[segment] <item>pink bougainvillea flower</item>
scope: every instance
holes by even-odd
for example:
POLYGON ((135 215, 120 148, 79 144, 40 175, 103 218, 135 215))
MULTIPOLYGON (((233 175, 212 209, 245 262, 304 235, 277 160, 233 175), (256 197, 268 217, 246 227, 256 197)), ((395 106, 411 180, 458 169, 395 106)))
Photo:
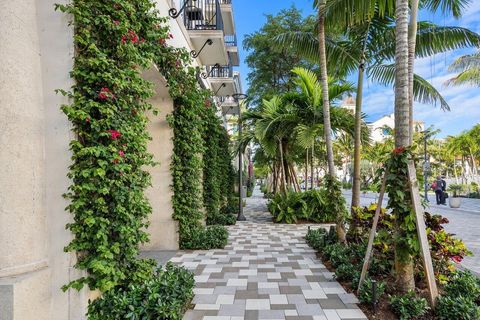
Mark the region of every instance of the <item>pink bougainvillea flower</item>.
POLYGON ((130 40, 130 42, 134 44, 138 43, 140 39, 139 38, 137 34, 133 30, 129 30, 127 35, 123 35, 121 39, 121 43, 124 44, 128 41, 126 40, 130 40))
POLYGON ((124 158, 125 156, 125 154, 123 150, 119 150, 118 154, 119 154, 120 157, 124 158))
POLYGON ((110 137, 112 140, 116 140, 122 136, 122 135, 119 131, 115 130, 109 130, 106 132, 110 133, 110 137))
POLYGON ((88 117, 84 120, 88 123, 90 123, 91 119, 88 117))
POLYGON ((117 20, 113 20, 113 23, 118 26, 120 23, 121 22, 117 20))
POLYGON ((166 43, 166 39, 162 38, 160 40, 159 38, 159 42, 161 45, 165 45, 166 43))
POLYGON ((99 94, 99 99, 104 100, 106 100, 110 98, 113 99, 115 99, 115 95, 109 89, 105 87, 102 87, 99 94))
POLYGON ((460 256, 455 256, 451 257, 452 260, 457 263, 462 263, 460 262, 464 259, 460 256))
POLYGON ((131 43, 135 43, 134 44, 139 42, 139 38, 136 33, 133 30, 129 30, 129 34, 131 43))
POLYGON ((405 150, 405 148, 403 147, 397 147, 399 148, 395 148, 393 151, 393 153, 398 154, 400 154, 404 152, 405 150))
POLYGON ((176 61, 176 66, 179 67, 181 66, 181 61, 179 60, 176 61))

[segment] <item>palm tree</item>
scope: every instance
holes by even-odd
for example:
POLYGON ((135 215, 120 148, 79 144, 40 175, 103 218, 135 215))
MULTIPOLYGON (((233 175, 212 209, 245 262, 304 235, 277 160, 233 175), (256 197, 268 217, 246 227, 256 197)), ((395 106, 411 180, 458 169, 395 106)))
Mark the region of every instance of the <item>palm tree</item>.
MULTIPOLYGON (((393 1, 382 1, 330 0, 326 7, 326 15, 329 20, 345 29, 346 36, 336 38, 331 34, 326 36, 327 53, 329 54, 329 68, 337 74, 344 75, 358 69, 358 76, 356 100, 356 123, 359 124, 362 107, 363 83, 365 68, 370 78, 384 85, 392 85, 394 81, 395 66, 384 62, 394 59, 395 47, 391 44, 395 43, 395 32, 392 18, 395 6, 393 1)), ((410 49, 409 55, 415 54, 419 58, 458 48, 477 45, 480 38, 477 34, 465 28, 453 27, 443 27, 425 22, 419 22, 417 31, 413 26, 417 26, 416 20, 411 17, 410 44, 415 39, 416 46, 410 49)), ((314 62, 319 60, 318 47, 318 41, 313 30, 309 32, 295 32, 282 35, 275 39, 278 45, 287 46, 304 57, 314 62)), ((449 110, 449 106, 437 90, 421 77, 413 74, 413 62, 409 66, 409 79, 412 78, 413 92, 415 99, 424 103, 439 103, 442 109, 449 110)), ((360 201, 360 171, 361 153, 360 134, 358 129, 355 140, 354 163, 354 184, 352 192, 352 207, 358 206, 360 201)), ((440 0, 423 0, 422 6, 435 11, 440 7, 445 11, 451 11, 455 17, 459 16, 467 0, 456 0, 452 1, 440 0)))
POLYGON ((480 52, 476 52, 476 53, 463 56, 459 58, 448 68, 452 71, 460 72, 457 76, 451 79, 446 83, 456 85, 461 85, 466 84, 475 86, 480 87, 480 52))
MULTIPOLYGON (((409 146, 410 139, 409 122, 409 95, 408 54, 409 50, 408 37, 408 15, 409 9, 408 4, 408 0, 396 0, 396 9, 395 16, 396 16, 395 69, 395 148, 403 148, 409 146)), ((413 262, 408 245, 405 241, 397 241, 395 248, 395 258, 396 280, 397 287, 400 292, 406 292, 415 288, 413 262)), ((404 239, 405 235, 401 227, 401 218, 397 212, 395 221, 396 225, 397 235, 398 239, 404 239)))
MULTIPOLYGON (((319 59, 320 77, 320 81, 322 92, 323 105, 324 123, 324 131, 327 154, 328 172, 332 177, 336 177, 333 151, 332 136, 330 118, 330 104, 328 86, 328 82, 327 61, 325 43, 325 12, 326 0, 317 0, 316 3, 318 10, 318 37, 319 59)), ((344 235, 339 234, 339 238, 344 242, 344 235)))

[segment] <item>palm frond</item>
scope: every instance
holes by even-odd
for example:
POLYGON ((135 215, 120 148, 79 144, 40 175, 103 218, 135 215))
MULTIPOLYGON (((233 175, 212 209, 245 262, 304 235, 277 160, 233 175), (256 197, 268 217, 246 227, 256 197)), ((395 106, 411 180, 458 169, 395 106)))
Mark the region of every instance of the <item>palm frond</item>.
POLYGON ((480 88, 480 67, 472 67, 462 72, 455 77, 447 81, 447 85, 464 85, 464 84, 468 85, 479 86, 480 88))
MULTIPOLYGON (((436 88, 434 88, 427 80, 416 74, 414 76, 414 99, 419 102, 429 104, 433 104, 435 107, 438 103, 441 109, 446 110, 450 110, 449 105, 436 88)), ((372 80, 377 81, 381 84, 388 86, 392 86, 394 84, 395 70, 395 64, 390 64, 386 65, 385 64, 372 66, 368 69, 368 75, 372 80)))
POLYGON ((452 71, 463 71, 470 68, 480 68, 480 52, 476 53, 462 56, 457 59, 450 65, 449 70, 452 71))
POLYGON ((456 18, 459 18, 467 7, 473 1, 469 0, 421 0, 420 3, 422 8, 426 8, 434 12, 440 9, 442 13, 451 14, 456 18))

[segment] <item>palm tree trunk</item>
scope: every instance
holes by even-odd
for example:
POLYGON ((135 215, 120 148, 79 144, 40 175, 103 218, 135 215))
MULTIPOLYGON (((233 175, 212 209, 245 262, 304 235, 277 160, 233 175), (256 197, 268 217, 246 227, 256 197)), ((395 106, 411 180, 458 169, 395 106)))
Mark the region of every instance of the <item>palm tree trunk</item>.
POLYGON ((335 171, 333 150, 332 141, 332 134, 330 118, 330 108, 329 99, 328 80, 327 67, 325 43, 325 17, 324 13, 326 4, 326 0, 319 0, 318 7, 318 37, 319 41, 320 71, 320 79, 322 90, 323 107, 324 125, 324 131, 327 154, 327 158, 329 173, 332 177, 336 177, 335 171))
POLYGON ((458 176, 455 163, 455 161, 454 159, 453 170, 455 178, 456 184, 459 184, 458 176))
POLYGON ((409 92, 409 145, 413 145, 414 121, 414 115, 413 108, 414 96, 413 92, 414 68, 416 46, 417 28, 417 20, 419 1, 417 0, 411 0, 411 9, 409 29, 408 38, 408 70, 409 92))
POLYGON ((314 142, 312 145, 311 160, 310 164, 311 168, 311 184, 311 188, 309 189, 313 190, 314 188, 314 142))
MULTIPOLYGON (((396 21, 396 40, 395 63, 395 144, 396 148, 408 146, 410 141, 409 111, 410 107, 409 100, 408 52, 409 54, 408 33, 408 0, 397 0, 395 13, 396 21)), ((395 246, 395 263, 397 288, 402 292, 406 292, 414 289, 414 280, 413 263, 412 258, 409 252, 409 247, 402 241, 398 241, 395 246)), ((400 225, 401 221, 397 218, 395 224, 397 236, 400 239, 405 236, 401 230, 400 225)))
POLYGON ((282 178, 281 182, 282 184, 282 188, 281 188, 285 193, 286 191, 286 184, 287 186, 286 180, 286 176, 284 164, 283 149, 282 143, 281 139, 279 139, 279 143, 280 159, 280 165, 282 173, 282 178))
POLYGON ((309 155, 308 148, 306 149, 305 164, 305 191, 308 190, 308 165, 309 155))
MULTIPOLYGON (((364 66, 365 60, 363 57, 359 67, 358 74, 357 90, 355 112, 355 122, 354 145, 354 160, 353 179, 352 194, 351 205, 352 215, 355 211, 354 208, 360 206, 360 196, 361 174, 360 170, 361 156, 361 123, 362 101, 363 90, 364 74, 364 66)), ((356 219, 352 219, 353 222, 356 219)))

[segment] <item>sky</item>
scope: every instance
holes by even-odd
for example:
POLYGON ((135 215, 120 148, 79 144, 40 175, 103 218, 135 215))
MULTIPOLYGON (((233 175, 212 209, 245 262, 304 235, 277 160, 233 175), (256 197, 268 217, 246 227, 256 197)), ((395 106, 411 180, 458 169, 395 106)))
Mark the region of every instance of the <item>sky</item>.
MULTIPOLYGON (((449 135, 456 135, 480 122, 480 88, 468 86, 453 87, 444 85, 446 81, 456 75, 448 70, 448 66, 459 56, 475 52, 474 48, 453 51, 422 59, 417 59, 415 63, 415 72, 431 82, 447 101, 451 107, 451 111, 443 111, 437 106, 415 103, 414 119, 418 121, 424 121, 426 127, 433 126, 441 131, 437 137, 445 137, 449 135)), ((313 0, 233 0, 237 33, 239 41, 239 48, 242 62, 239 68, 243 79, 242 83, 245 93, 249 87, 246 79, 249 69, 243 61, 247 55, 241 44, 246 34, 252 33, 260 29, 266 21, 265 14, 275 14, 284 8, 288 8, 293 4, 302 11, 304 15, 314 14, 312 7, 313 0)), ((367 121, 374 121, 385 115, 393 113, 394 107, 394 95, 393 88, 377 85, 367 80, 364 91, 364 99, 363 110, 367 116, 367 121)), ((480 0, 473 0, 465 11, 461 19, 457 19, 437 13, 420 12, 420 20, 431 21, 443 26, 461 26, 480 33, 480 0)), ((351 76, 348 80, 355 82, 356 76, 351 76)))

